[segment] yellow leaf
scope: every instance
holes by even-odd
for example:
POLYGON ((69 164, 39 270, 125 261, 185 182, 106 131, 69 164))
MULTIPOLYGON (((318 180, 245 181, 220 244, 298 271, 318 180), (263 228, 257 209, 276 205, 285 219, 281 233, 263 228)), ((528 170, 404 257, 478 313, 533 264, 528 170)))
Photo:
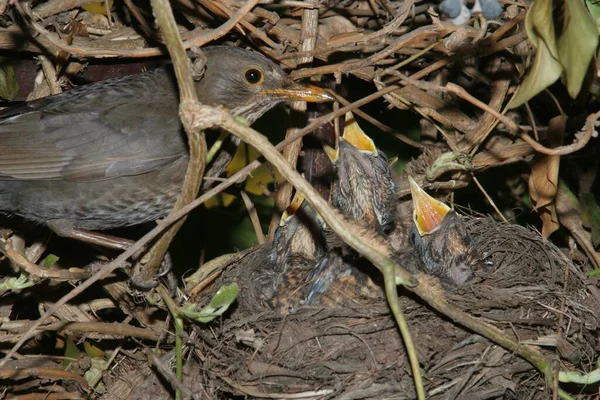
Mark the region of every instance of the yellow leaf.
POLYGON ((598 42, 598 29, 592 17, 581 0, 565 0, 565 9, 563 31, 558 43, 559 58, 565 70, 566 74, 567 87, 569 95, 574 99, 578 95, 590 63, 594 55, 598 42))
POLYGON ((207 209, 219 207, 227 207, 231 205, 236 198, 235 196, 228 193, 222 193, 208 199, 204 204, 207 209))
MULTIPOLYGON (((101 14, 108 17, 106 5, 104 1, 99 2, 86 4, 82 5, 83 9, 90 13, 99 14, 101 14)), ((108 9, 111 9, 113 5, 113 0, 109 0, 108 2, 109 4, 108 9)))
POLYGON ((87 341, 84 341, 83 343, 86 354, 91 357, 104 357, 105 353, 103 350, 94 345, 87 341))
MULTIPOLYGON (((262 195, 263 191, 261 185, 267 186, 268 184, 273 182, 273 175, 267 165, 263 164, 253 172, 246 180, 244 188, 246 192, 256 195, 262 195)), ((226 168, 226 172, 228 177, 242 169, 251 162, 257 159, 260 155, 254 148, 248 147, 245 143, 241 143, 236 152, 233 158, 226 168)), ((229 194, 223 194, 210 199, 205 202, 205 208, 223 207, 227 207, 232 204, 236 197, 229 194)), ((279 180, 279 174, 275 170, 275 177, 279 180)))

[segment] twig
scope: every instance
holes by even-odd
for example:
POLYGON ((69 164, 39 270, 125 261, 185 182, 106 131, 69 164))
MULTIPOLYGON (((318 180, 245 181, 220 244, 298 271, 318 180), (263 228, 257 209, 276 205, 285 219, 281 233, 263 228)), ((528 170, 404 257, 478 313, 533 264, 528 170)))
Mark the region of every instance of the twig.
MULTIPOLYGON (((402 142, 411 146, 422 150, 424 147, 424 145, 412 139, 392 128, 378 121, 366 113, 358 109, 353 112, 378 128, 383 131, 392 134, 402 142)), ((336 100, 346 107, 350 102, 345 99, 341 96, 335 93, 336 100)))
POLYGON ((124 0, 125 4, 139 24, 144 33, 150 37, 157 38, 156 31, 152 29, 146 20, 141 14, 139 8, 134 4, 132 0, 124 0))
MULTIPOLYGON (((88 385, 83 376, 81 376, 77 373, 56 368, 51 368, 38 367, 34 368, 18 368, 20 369, 9 368, 0 370, 0 379, 12 379, 14 380, 29 379, 33 377, 39 377, 47 379, 60 380, 68 380, 77 382, 87 389, 88 385)), ((61 399, 68 398, 81 398, 80 395, 76 397, 57 397, 61 399)), ((43 394, 48 396, 48 393, 43 394)))
POLYGON ((401 2, 401 7, 397 10, 396 17, 381 29, 375 32, 361 36, 359 40, 354 36, 347 37, 341 40, 336 41, 335 45, 331 46, 320 47, 310 52, 303 52, 293 53, 283 56, 281 59, 311 56, 316 56, 320 54, 332 52, 337 49, 347 45, 351 45, 356 46, 379 40, 380 38, 385 37, 399 28, 409 16, 415 2, 413 0, 401 2))
MULTIPOLYGON (((577 151, 584 147, 589 141, 593 134, 594 129, 587 121, 583 136, 569 145, 561 146, 554 148, 548 148, 540 144, 520 129, 516 123, 509 118, 492 109, 486 104, 477 99, 468 93, 461 87, 453 83, 449 83, 443 88, 438 88, 438 90, 445 90, 456 94, 460 97, 484 111, 488 112, 508 127, 511 132, 518 133, 521 138, 535 150, 546 155, 567 155, 577 151)), ((589 122, 590 117, 587 118, 589 122)))
POLYGON ((39 58, 41 63, 42 69, 46 78, 46 81, 52 95, 58 94, 62 92, 57 80, 56 70, 53 63, 44 55, 40 55, 39 58))
MULTIPOLYGON (((218 11, 220 11, 227 16, 229 20, 233 20, 237 22, 230 27, 232 28, 238 24, 252 32, 255 35, 272 48, 277 47, 277 44, 270 39, 265 33, 255 27, 244 18, 249 14, 251 9, 255 7, 258 2, 254 0, 245 2, 243 6, 234 13, 226 6, 220 2, 214 2, 210 0, 200 0, 200 2, 212 11, 219 15, 218 11)), ((238 29, 243 33, 245 32, 241 29, 238 29)))
POLYGON ((473 172, 472 174, 472 178, 474 182, 479 189, 495 211, 502 220, 506 223, 508 223, 508 221, 497 206, 491 197, 483 187, 473 172))
MULTIPOLYGON (((116 337, 135 337, 149 340, 156 341, 160 338, 152 330, 143 328, 136 327, 120 323, 108 323, 88 321, 84 322, 64 321, 59 321, 34 328, 35 332, 50 331, 64 331, 86 333, 99 333, 116 337)), ((0 330, 19 333, 30 329, 31 323, 27 321, 19 320, 21 321, 13 321, 5 322, 0 325, 0 330)))
POLYGON ((254 205, 249 197, 243 189, 240 193, 243 200, 247 210, 257 238, 258 244, 265 244, 266 239, 262 230, 255 205, 254 205))
MULTIPOLYGON (((161 370, 161 373, 166 376, 176 390, 176 400, 181 400, 184 389, 181 384, 183 381, 183 343, 182 336, 184 328, 182 319, 177 310, 177 306, 167 291, 163 286, 159 286, 157 290, 163 301, 166 304, 169 311, 172 316, 176 332, 175 336, 176 354, 176 376, 171 376, 173 375, 170 370, 161 370)), ((146 353, 150 356, 155 356, 151 353, 146 353)), ((156 356, 152 359, 156 360, 156 356)))
POLYGON ((247 395, 259 398, 288 399, 303 399, 307 398, 311 399, 324 397, 332 394, 335 391, 331 389, 326 389, 294 393, 269 393, 260 391, 250 387, 239 384, 224 376, 220 376, 220 378, 233 388, 247 395))
MULTIPOLYGON (((15 5, 25 20, 39 35, 35 39, 50 52, 56 53, 60 50, 64 51, 76 58, 106 58, 115 57, 144 58, 163 55, 162 49, 154 47, 139 49, 109 48, 101 48, 90 46, 68 45, 55 35, 48 31, 40 24, 35 21, 32 15, 28 4, 23 2, 19 2, 15 5)), ((248 12, 258 1, 252 0, 247 2, 231 16, 229 20, 214 30, 207 31, 203 30, 197 35, 183 42, 184 49, 188 49, 194 47, 199 47, 228 33, 248 12)), ((98 0, 87 1, 94 2, 98 0)))
POLYGON ((50 279, 62 281, 66 281, 86 279, 90 277, 90 273, 82 270, 68 270, 46 269, 40 267, 27 259, 19 252, 14 249, 10 239, 5 241, 0 240, 0 251, 4 254, 17 266, 25 271, 33 277, 40 279, 50 279))
MULTIPOLYGON (((175 212, 190 202, 196 197, 200 187, 206 163, 207 147, 202 127, 195 122, 199 117, 198 109, 200 106, 191 74, 189 62, 168 0, 152 0, 151 2, 154 14, 163 36, 171 57, 177 79, 180 95, 180 117, 188 137, 189 149, 189 159, 186 173, 181 193, 176 202, 171 212, 175 212)), ((185 219, 182 219, 170 227, 148 252, 141 264, 146 264, 132 277, 139 286, 145 286, 152 282, 173 238, 183 223, 185 219)))
POLYGON ((425 26, 416 29, 400 37, 384 49, 364 59, 357 59, 346 61, 336 64, 331 64, 313 68, 309 68, 296 70, 289 75, 295 79, 308 77, 321 74, 326 74, 338 72, 346 73, 375 65, 401 49, 420 43, 431 37, 446 36, 456 29, 448 26, 425 26))
MULTIPOLYGON (((304 9, 302 13, 301 37, 300 51, 310 51, 314 50, 317 39, 317 33, 319 18, 319 9, 304 9)), ((293 187, 284 178, 279 183, 277 193, 275 199, 268 235, 269 240, 273 240, 277 228, 281 217, 281 213, 289 206, 293 187)), ((302 140, 297 140, 285 148, 283 152, 283 156, 294 169, 296 167, 298 158, 302 145, 302 140)), ((295 101, 290 103, 291 117, 292 124, 296 121, 303 120, 306 114, 307 107, 307 103, 302 101, 295 101)), ((286 138, 292 135, 298 130, 297 126, 289 126, 286 132, 286 138)), ((312 55, 299 60, 300 64, 305 65, 311 63, 313 59, 312 55)), ((317 6, 319 1, 309 0, 308 3, 317 6)))
POLYGON ((184 395, 186 399, 190 399, 194 398, 194 396, 190 389, 186 387, 183 383, 179 381, 173 372, 169 369, 168 364, 166 365, 155 355, 150 348, 145 349, 145 353, 148 359, 156 369, 160 373, 161 377, 168 381, 170 384, 184 395))

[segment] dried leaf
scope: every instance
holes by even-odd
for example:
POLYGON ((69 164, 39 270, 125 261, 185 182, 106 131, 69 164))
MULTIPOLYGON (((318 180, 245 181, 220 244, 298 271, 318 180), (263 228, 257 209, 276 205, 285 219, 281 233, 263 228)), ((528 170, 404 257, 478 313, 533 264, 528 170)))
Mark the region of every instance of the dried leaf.
POLYGON ((552 0, 536 0, 527 13, 526 20, 526 28, 529 38, 537 48, 537 50, 533 65, 508 105, 509 109, 518 107, 552 84, 561 76, 563 68, 561 63, 558 60, 558 50, 554 30, 554 26, 552 16, 552 0))
POLYGON ((560 225, 558 221, 558 217, 556 211, 556 207, 553 205, 549 205, 551 206, 546 207, 539 211, 541 222, 542 220, 542 227, 541 233, 546 239, 554 232, 559 229, 560 225))
MULTIPOLYGON (((560 161, 560 156, 538 155, 532 164, 532 169, 528 183, 530 197, 533 205, 540 215, 543 223, 542 230, 542 234, 545 238, 560 227, 554 203, 558 188, 558 180, 560 161)), ((548 131, 548 136, 552 147, 561 146, 564 140, 564 134, 566 127, 566 117, 559 116, 552 119, 549 124, 548 131)))
POLYGON ((565 70, 568 93, 574 99, 579 93, 588 68, 589 64, 593 57, 598 45, 598 29, 592 17, 581 0, 565 0, 565 8, 563 32, 558 42, 559 59, 565 70))
POLYGON ((19 86, 17 81, 16 76, 14 65, 12 61, 4 57, 0 57, 0 97, 7 100, 14 100, 19 90, 19 86))
MULTIPOLYGON (((74 20, 68 24, 64 27, 65 32, 69 33, 71 37, 72 37, 73 36, 87 37, 89 36, 86 25, 85 25, 78 21, 74 20)), ((72 42, 72 38, 71 39, 71 43, 72 42)))
POLYGON ((320 19, 318 27, 318 35, 328 42, 331 38, 338 39, 349 34, 354 34, 358 33, 358 28, 351 22, 346 18, 340 15, 327 18, 320 19))

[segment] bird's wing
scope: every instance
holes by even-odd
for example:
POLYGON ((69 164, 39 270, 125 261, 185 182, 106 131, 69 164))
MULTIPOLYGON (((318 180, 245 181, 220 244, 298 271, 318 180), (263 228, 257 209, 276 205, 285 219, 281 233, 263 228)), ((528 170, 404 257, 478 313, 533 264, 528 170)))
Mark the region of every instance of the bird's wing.
POLYGON ((149 82, 156 90, 149 96, 140 95, 138 82, 134 80, 126 89, 120 89, 120 84, 128 84, 123 80, 112 81, 106 86, 96 84, 72 90, 61 95, 36 101, 0 112, 0 180, 20 179, 25 180, 41 180, 60 179, 76 181, 95 181, 140 174, 157 169, 182 157, 186 152, 177 112, 177 100, 163 83, 149 82))

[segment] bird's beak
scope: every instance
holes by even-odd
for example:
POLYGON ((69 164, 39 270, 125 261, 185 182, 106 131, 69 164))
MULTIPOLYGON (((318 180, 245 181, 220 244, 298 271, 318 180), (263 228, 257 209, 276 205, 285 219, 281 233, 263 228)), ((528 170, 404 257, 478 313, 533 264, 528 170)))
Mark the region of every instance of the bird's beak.
POLYGON ((435 199, 429 195, 409 176, 409 183, 414 206, 413 219, 418 231, 421 236, 427 235, 433 233, 439 226, 444 218, 451 210, 447 205, 435 199))
POLYGON ((298 210, 301 206, 304 201, 304 196, 297 190, 286 211, 283 212, 281 219, 280 225, 284 225, 298 210))
MULTIPOLYGON (((348 143, 360 151, 371 154, 377 154, 378 152, 373 140, 362 130, 351 112, 347 112, 345 116, 345 121, 344 132, 341 139, 342 140, 348 143)), ((335 149, 327 145, 323 145, 323 149, 330 159, 331 161, 335 163, 339 157, 339 147, 335 149)))
POLYGON ((301 101, 318 103, 325 102, 331 102, 336 99, 324 89, 310 84, 302 84, 290 81, 290 83, 284 87, 275 89, 262 90, 259 94, 271 96, 284 101, 301 101))
POLYGON ((339 148, 335 149, 326 144, 324 144, 323 147, 323 149, 329 158, 333 163, 335 163, 339 157, 339 148))
POLYGON ((344 131, 342 138, 349 143, 359 150, 373 154, 377 154, 378 152, 373 140, 361 129, 356 120, 351 112, 348 112, 345 117, 345 124, 344 131))

